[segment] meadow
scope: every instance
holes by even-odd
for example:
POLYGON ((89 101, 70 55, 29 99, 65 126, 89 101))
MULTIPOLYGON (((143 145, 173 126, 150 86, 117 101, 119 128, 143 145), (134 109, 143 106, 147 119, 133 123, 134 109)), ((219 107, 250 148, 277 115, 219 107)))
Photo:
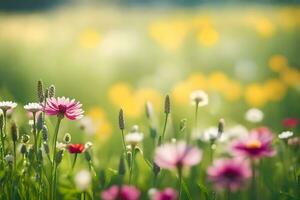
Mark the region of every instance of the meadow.
POLYGON ((0 130, 1 136, 0 199, 72 199, 135 200, 139 199, 162 200, 193 199, 300 199, 299 119, 300 77, 299 41, 300 37, 300 8, 296 5, 203 6, 195 7, 136 7, 92 6, 83 4, 79 6, 63 6, 48 10, 21 12, 0 12, 0 130))

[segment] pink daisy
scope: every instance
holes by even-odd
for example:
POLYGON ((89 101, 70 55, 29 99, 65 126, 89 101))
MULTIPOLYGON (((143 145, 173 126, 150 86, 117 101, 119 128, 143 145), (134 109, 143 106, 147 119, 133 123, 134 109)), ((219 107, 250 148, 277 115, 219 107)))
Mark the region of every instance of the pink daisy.
POLYGON ((140 191, 136 188, 134 186, 130 186, 124 185, 120 187, 115 185, 114 185, 102 192, 101 196, 103 200, 138 200, 140 196, 140 191))
POLYGON ((83 116, 82 104, 79 103, 81 102, 76 102, 75 99, 69 100, 71 99, 63 97, 59 97, 55 98, 53 97, 48 99, 45 107, 44 108, 45 113, 49 115, 65 116, 66 117, 71 120, 74 120, 82 118, 83 116))
POLYGON ((271 132, 268 128, 264 127, 260 127, 262 128, 258 128, 251 131, 247 138, 235 140, 232 144, 232 147, 233 153, 239 155, 252 158, 259 158, 267 156, 269 157, 274 156, 276 152, 272 147, 272 141, 273 137, 271 132))
POLYGON ((167 169, 178 169, 184 167, 189 167, 197 164, 201 161, 202 157, 202 151, 197 148, 189 146, 184 142, 180 141, 181 142, 165 144, 157 148, 155 154, 155 162, 159 167, 167 169))
POLYGON ((214 161, 212 166, 209 167, 207 171, 208 177, 209 180, 214 183, 214 187, 218 190, 224 189, 228 189, 231 191, 235 191, 242 187, 247 183, 248 179, 252 176, 251 169, 248 162, 244 160, 238 159, 220 159, 214 161))

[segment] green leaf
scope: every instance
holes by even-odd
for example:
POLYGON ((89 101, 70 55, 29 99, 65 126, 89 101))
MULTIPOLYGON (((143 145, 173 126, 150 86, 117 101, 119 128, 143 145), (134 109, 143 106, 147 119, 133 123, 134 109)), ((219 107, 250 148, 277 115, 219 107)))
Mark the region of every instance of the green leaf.
POLYGON ((209 192, 207 188, 205 186, 200 183, 198 183, 198 186, 202 194, 203 193, 205 197, 205 199, 209 199, 209 192))
POLYGON ((183 187, 183 188, 189 200, 192 200, 192 198, 186 183, 183 179, 182 181, 183 185, 182 183, 183 187))

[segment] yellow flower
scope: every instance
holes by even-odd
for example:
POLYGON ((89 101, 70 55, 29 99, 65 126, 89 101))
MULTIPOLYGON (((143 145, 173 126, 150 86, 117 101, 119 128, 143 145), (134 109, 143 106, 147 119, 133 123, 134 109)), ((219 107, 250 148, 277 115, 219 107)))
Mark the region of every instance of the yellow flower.
POLYGON ((286 68, 281 74, 281 80, 282 80, 289 86, 296 86, 300 85, 300 72, 296 69, 290 68, 286 68))
POLYGON ((93 107, 87 112, 86 116, 92 119, 93 125, 95 126, 96 130, 96 137, 97 135, 99 139, 104 141, 108 139, 111 135, 112 131, 112 127, 106 116, 106 114, 104 110, 99 107, 93 107))
POLYGON ((273 55, 269 60, 268 64, 271 69, 272 70, 276 72, 280 72, 287 68, 288 66, 288 62, 286 57, 282 55, 273 55))
POLYGON ((150 101, 153 105, 154 109, 158 110, 156 111, 160 110, 163 102, 163 98, 161 94, 157 91, 153 89, 149 88, 145 88, 138 90, 135 95, 136 101, 140 103, 141 109, 144 110, 145 105, 147 101, 150 101))
POLYGON ((225 90, 226 89, 226 85, 227 85, 229 81, 227 76, 222 72, 215 72, 210 75, 208 80, 209 86, 212 89, 210 90, 217 91, 221 91, 221 92, 225 90))
POLYGON ((199 90, 199 89, 203 90, 207 88, 207 83, 206 79, 204 75, 200 73, 195 73, 191 75, 187 78, 187 83, 191 89, 192 90, 199 90))
POLYGON ((168 50, 175 50, 181 47, 182 44, 188 32, 189 28, 188 23, 182 20, 176 20, 172 21, 160 21, 154 22, 150 25, 149 29, 149 33, 152 38, 158 43, 168 50))
POLYGON ((219 38, 219 34, 214 28, 210 27, 206 27, 201 30, 200 31, 197 36, 197 39, 199 43, 203 45, 208 47, 213 46, 218 42, 219 38))
POLYGON ((264 85, 264 89, 269 99, 273 101, 280 101, 286 94, 287 87, 286 86, 283 82, 278 79, 271 79, 267 81, 266 81, 264 85))
POLYGON ((131 100, 132 93, 132 89, 130 85, 126 83, 117 83, 110 88, 108 92, 108 96, 112 103, 117 106, 121 106, 122 105, 124 101, 131 100))
POLYGON ((171 94, 172 96, 172 100, 174 100, 175 104, 187 105, 189 103, 190 99, 190 95, 193 90, 191 87, 192 86, 185 81, 183 81, 178 83, 177 83, 172 90, 171 94))
POLYGON ((287 8, 283 8, 283 9, 279 11, 278 16, 278 20, 283 27, 289 30, 294 29, 297 25, 299 22, 299 16, 300 18, 299 10, 295 9, 294 9, 291 7, 287 8))
POLYGON ((79 40, 80 46, 84 48, 96 48, 100 41, 100 36, 98 32, 96 30, 92 29, 87 29, 80 33, 79 40))
POLYGON ((245 89, 245 99, 248 104, 253 107, 261 107, 265 105, 266 102, 267 104, 268 99, 268 95, 265 91, 264 87, 260 85, 256 84, 249 84, 245 89))

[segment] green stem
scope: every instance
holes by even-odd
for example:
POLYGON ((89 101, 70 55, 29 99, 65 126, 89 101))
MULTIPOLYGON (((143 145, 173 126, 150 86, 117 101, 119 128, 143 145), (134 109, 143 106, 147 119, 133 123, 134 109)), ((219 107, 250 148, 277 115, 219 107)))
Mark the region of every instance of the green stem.
POLYGON ((135 151, 133 146, 132 148, 132 156, 130 168, 129 180, 129 184, 131 184, 133 174, 135 159, 135 151))
POLYGON ((71 172, 72 172, 76 163, 77 157, 78 154, 76 152, 74 158, 72 165, 72 169, 71 172))
POLYGON ((38 155, 37 144, 37 140, 36 125, 36 114, 35 112, 31 113, 33 114, 33 129, 34 143, 34 149, 36 157, 37 162, 38 161, 38 157, 37 153, 38 155))
POLYGON ((255 200, 257 196, 256 191, 256 177, 255 168, 255 164, 253 160, 251 161, 252 177, 251 188, 250 195, 250 199, 251 199, 255 200))
POLYGON ((167 125, 168 117, 168 113, 166 113, 165 116, 164 125, 162 134, 162 138, 161 138, 163 142, 165 134, 167 125))
POLYGON ((226 191, 227 200, 230 200, 231 198, 231 192, 229 187, 226 191))
POLYGON ((16 150, 16 143, 17 142, 13 141, 13 145, 14 157, 14 170, 16 170, 16 155, 17 157, 16 150))
POLYGON ((4 135, 2 134, 4 134, 2 128, 0 129, 1 133, 1 157, 2 165, 4 163, 5 149, 4 139, 4 135))
POLYGON ((182 189, 182 168, 180 167, 178 167, 178 172, 179 182, 178 191, 179 189, 179 194, 178 199, 180 200, 181 199, 182 189))

